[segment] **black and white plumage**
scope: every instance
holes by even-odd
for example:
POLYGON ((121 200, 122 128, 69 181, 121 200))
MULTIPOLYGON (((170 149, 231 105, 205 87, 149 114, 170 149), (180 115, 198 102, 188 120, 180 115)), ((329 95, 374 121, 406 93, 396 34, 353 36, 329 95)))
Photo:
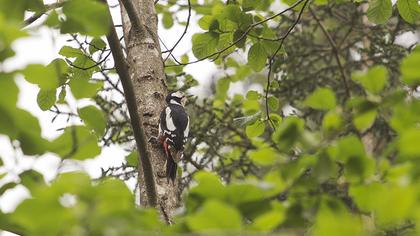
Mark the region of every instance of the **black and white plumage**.
POLYGON ((184 145, 187 141, 189 130, 189 118, 184 108, 187 98, 183 93, 178 91, 179 92, 170 93, 166 98, 167 105, 162 111, 160 115, 159 128, 159 140, 161 141, 164 150, 167 157, 166 166, 166 174, 169 181, 170 178, 173 182, 176 177, 177 168, 177 164, 183 156, 184 145))

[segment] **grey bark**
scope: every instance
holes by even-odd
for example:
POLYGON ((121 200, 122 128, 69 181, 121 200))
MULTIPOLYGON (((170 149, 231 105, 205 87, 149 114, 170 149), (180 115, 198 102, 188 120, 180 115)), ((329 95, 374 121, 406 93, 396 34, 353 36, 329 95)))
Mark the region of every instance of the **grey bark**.
MULTIPOLYGON (((130 19, 122 4, 121 5, 121 11, 125 43, 130 76, 132 80, 139 115, 143 117, 143 125, 146 136, 149 140, 148 144, 156 187, 157 199, 158 206, 166 220, 171 216, 174 210, 178 207, 180 202, 179 183, 179 175, 177 181, 168 183, 165 174, 165 156, 160 144, 150 138, 158 137, 158 124, 160 112, 166 106, 165 97, 168 91, 165 81, 164 67, 161 55, 161 51, 157 31, 157 25, 158 19, 156 14, 153 0, 132 0, 132 4, 140 22, 141 26, 138 30, 131 26, 130 19)), ((145 183, 141 167, 139 169, 140 205, 147 205, 147 195, 145 183)))

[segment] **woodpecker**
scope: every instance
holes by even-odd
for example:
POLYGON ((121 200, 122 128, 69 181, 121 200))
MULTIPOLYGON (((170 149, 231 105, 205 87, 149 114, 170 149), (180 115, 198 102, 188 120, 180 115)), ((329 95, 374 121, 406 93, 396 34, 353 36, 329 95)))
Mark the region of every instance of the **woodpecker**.
POLYGON ((189 117, 184 108, 187 98, 182 92, 178 91, 167 95, 166 100, 167 106, 162 111, 160 115, 159 128, 159 139, 163 147, 163 149, 167 158, 166 163, 166 174, 168 181, 170 180, 175 181, 177 169, 177 164, 183 157, 184 144, 186 143, 189 131, 189 117))

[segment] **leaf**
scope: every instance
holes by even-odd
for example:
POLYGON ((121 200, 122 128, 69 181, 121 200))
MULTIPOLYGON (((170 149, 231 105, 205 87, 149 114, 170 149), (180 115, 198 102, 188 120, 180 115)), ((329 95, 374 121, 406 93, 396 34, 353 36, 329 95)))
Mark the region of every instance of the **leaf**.
POLYGON ((326 114, 325 115, 323 119, 322 126, 323 129, 328 132, 328 131, 332 131, 337 130, 342 126, 343 122, 343 121, 339 113, 335 112, 333 109, 332 111, 330 111, 326 114))
POLYGON ((206 33, 198 33, 193 35, 192 38, 192 50, 194 55, 197 59, 201 59, 207 57, 215 52, 218 44, 219 38, 219 34, 210 32, 206 33))
POLYGON ((388 77, 388 73, 387 69, 383 66, 375 66, 371 68, 370 68, 367 74, 357 73, 352 76, 352 79, 359 82, 366 90, 372 93, 377 94, 381 92, 385 86, 387 82, 388 77))
POLYGON ((316 236, 330 236, 335 235, 339 232, 340 235, 345 236, 364 235, 362 221, 358 217, 353 215, 349 213, 343 203, 335 199, 325 197, 322 201, 316 215, 316 220, 311 235, 316 236))
POLYGON ((95 37, 95 39, 94 37, 90 43, 89 48, 89 52, 92 54, 96 52, 97 51, 102 50, 106 48, 106 44, 101 38, 97 37, 95 37))
POLYGON ((98 137, 102 137, 105 131, 106 125, 106 120, 104 115, 103 112, 94 106, 90 105, 92 106, 88 106, 78 109, 78 112, 80 117, 89 128, 93 129, 98 136, 98 137))
POLYGON ((125 157, 127 164, 127 165, 135 167, 137 167, 139 163, 138 151, 136 150, 135 150, 130 153, 130 154, 125 157))
POLYGON ((169 12, 164 12, 163 15, 162 19, 162 23, 165 29, 167 29, 171 28, 174 24, 172 16, 169 12))
POLYGON ((246 97, 248 100, 257 100, 260 96, 260 95, 257 91, 251 90, 247 92, 246 97))
POLYGON ((44 111, 48 110, 55 104, 56 100, 56 89, 46 90, 40 89, 37 96, 37 102, 39 107, 44 111))
POLYGON ((279 107, 279 101, 276 97, 272 96, 268 97, 268 104, 270 109, 274 111, 276 111, 279 107))
POLYGON ((80 33, 92 36, 100 36, 105 35, 108 33, 111 22, 111 19, 106 5, 98 1, 88 0, 73 0, 71 1, 66 1, 63 7, 63 12, 66 16, 66 21, 62 25, 61 29, 63 33, 75 33, 80 32, 80 33))
POLYGON ((411 129, 404 131, 401 135, 398 142, 399 146, 400 155, 403 156, 414 158, 419 158, 420 156, 420 145, 418 145, 418 141, 420 140, 420 130, 418 129, 411 129))
POLYGON ((367 111, 360 114, 358 114, 353 117, 353 122, 356 128, 361 132, 362 132, 371 127, 373 124, 376 118, 377 112, 376 110, 369 110, 371 111, 367 111))
POLYGON ((249 49, 248 56, 248 64, 254 71, 258 72, 262 70, 265 67, 267 58, 267 54, 262 44, 260 43, 256 43, 249 49))
POLYGON ((263 134, 265 130, 265 123, 263 121, 259 120, 258 120, 256 122, 252 124, 247 126, 246 129, 246 135, 250 138, 258 137, 259 136, 263 134))
POLYGON ((401 73, 401 81, 411 86, 415 86, 420 85, 420 74, 419 70, 420 52, 420 48, 416 48, 413 52, 403 59, 400 67, 401 73))
POLYGON ((369 7, 367 11, 367 15, 370 21, 378 24, 382 24, 386 23, 389 18, 391 17, 392 13, 392 1, 390 0, 370 0, 369 3, 369 7))
POLYGON ((70 80, 69 85, 73 95, 76 99, 89 98, 94 97, 97 93, 97 91, 104 85, 100 82, 91 82, 86 79, 80 79, 74 78, 70 80))
POLYGON ((253 230, 254 229, 258 230, 260 232, 264 232, 268 233, 272 231, 278 226, 286 219, 285 212, 284 210, 280 209, 273 209, 260 215, 254 220, 251 226, 253 230))
POLYGON ((397 186, 389 184, 372 183, 367 185, 351 186, 349 190, 349 194, 358 206, 363 210, 369 212, 373 212, 380 223, 385 224, 396 224, 402 221, 411 215, 414 206, 416 202, 415 197, 414 190, 412 187, 402 186, 397 186))
POLYGON ((229 230, 230 232, 238 230, 241 228, 241 217, 240 213, 236 209, 231 206, 219 201, 212 200, 208 200, 197 213, 188 217, 186 222, 188 227, 194 232, 213 232, 224 231, 229 230))
POLYGON ((7 75, 0 73, 0 86, 1 90, 0 95, 0 108, 2 107, 6 109, 13 109, 16 105, 18 98, 19 89, 16 84, 12 75, 7 75))
POLYGON ((197 195, 205 199, 211 198, 222 199, 224 198, 225 194, 225 189, 220 180, 219 177, 212 173, 202 171, 197 173, 194 176, 194 180, 198 182, 198 185, 190 189, 190 196, 197 195))
POLYGON ((239 48, 244 48, 246 41, 247 37, 244 31, 243 31, 239 29, 235 31, 233 35, 233 41, 237 43, 234 44, 239 48), (239 42, 236 42, 237 41, 239 42))
POLYGON ((37 84, 41 89, 50 90, 50 89, 54 89, 59 85, 59 81, 57 77, 57 73, 54 68, 51 67, 38 64, 31 64, 26 67, 23 71, 24 76, 27 81, 33 84, 37 84))
POLYGON ((276 142, 279 147, 279 148, 288 150, 293 147, 294 144, 300 139, 301 139, 304 129, 304 121, 296 117, 290 116, 289 115, 280 125, 277 130, 273 133, 272 138, 274 142, 276 142))
POLYGON ((85 54, 78 48, 75 48, 68 46, 64 46, 60 49, 59 54, 65 57, 72 58, 82 56, 85 54))
POLYGON ((318 110, 329 110, 335 108, 336 104, 336 97, 334 93, 331 89, 327 88, 318 88, 310 95, 305 99, 304 104, 318 110))
POLYGON ((259 165, 265 166, 269 166, 274 164, 275 162, 280 160, 279 156, 278 156, 276 151, 272 148, 266 147, 268 148, 261 148, 257 150, 253 150, 249 152, 249 156, 252 161, 259 165))
POLYGON ((419 18, 420 20, 420 7, 417 0, 398 0, 397 3, 397 7, 399 11, 399 13, 404 20, 410 23, 415 23, 419 18))
POLYGON ((63 134, 54 140, 53 140, 49 149, 53 152, 58 154, 61 158, 72 158, 78 160, 82 160, 95 157, 100 154, 101 150, 97 143, 97 137, 89 131, 90 130, 83 126, 72 126, 65 129, 63 134))

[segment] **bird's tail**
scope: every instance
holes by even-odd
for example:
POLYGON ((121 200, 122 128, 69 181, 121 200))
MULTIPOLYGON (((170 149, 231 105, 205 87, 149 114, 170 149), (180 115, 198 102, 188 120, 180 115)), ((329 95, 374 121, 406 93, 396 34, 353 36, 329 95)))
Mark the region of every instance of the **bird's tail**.
POLYGON ((170 157, 167 158, 166 167, 166 174, 168 183, 170 178, 173 183, 175 181, 177 172, 177 163, 170 157))

